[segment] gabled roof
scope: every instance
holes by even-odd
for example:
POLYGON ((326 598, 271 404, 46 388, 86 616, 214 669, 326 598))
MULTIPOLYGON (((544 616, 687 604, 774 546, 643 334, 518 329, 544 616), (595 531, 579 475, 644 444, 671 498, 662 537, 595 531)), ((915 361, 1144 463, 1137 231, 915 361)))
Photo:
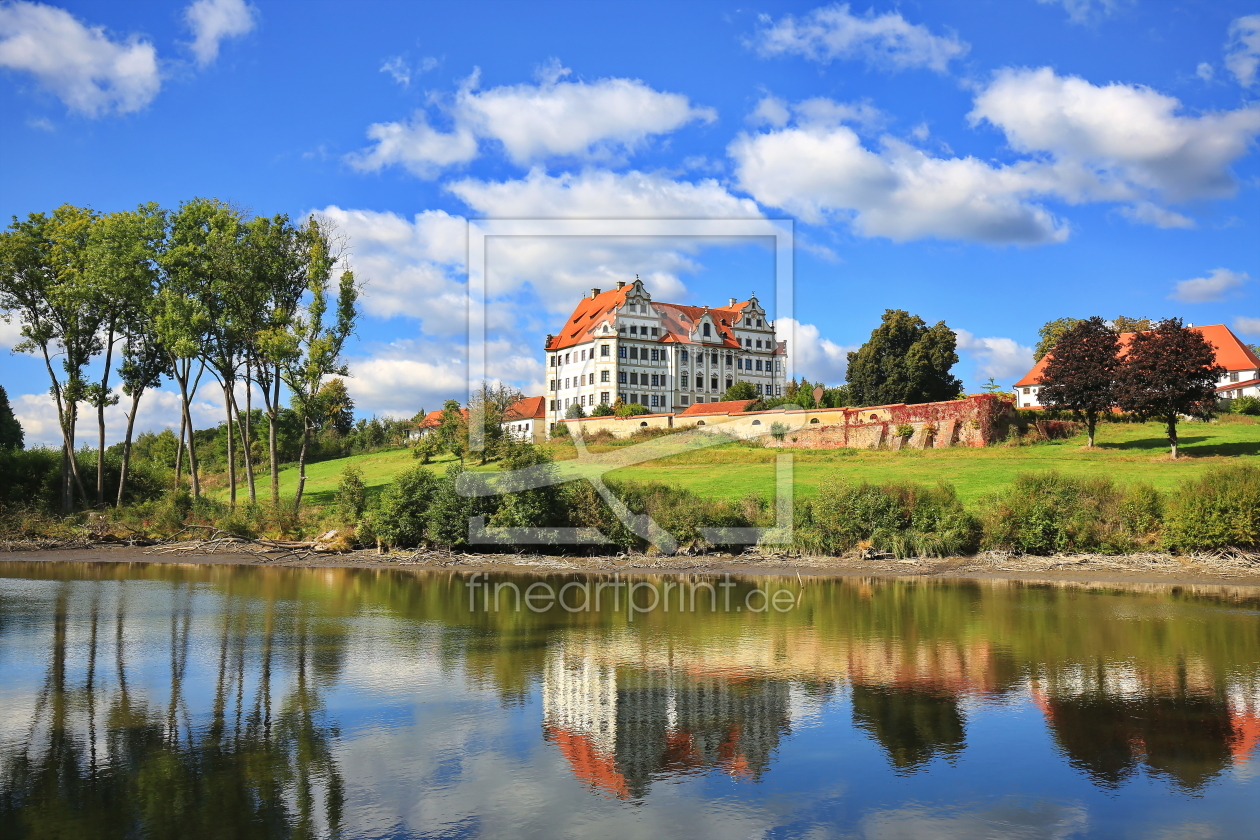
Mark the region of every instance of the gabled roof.
MULTIPOLYGON (((752 299, 719 308, 709 308, 651 301, 651 305, 660 316, 662 324, 662 335, 654 339, 659 343, 692 345, 706 347, 735 349, 742 346, 733 333, 733 328, 752 299), (717 329, 716 341, 696 341, 691 338, 691 331, 707 312, 717 329)), ((593 296, 587 295, 580 300, 558 334, 552 336, 546 347, 548 351, 565 349, 600 337, 600 327, 606 323, 612 324, 616 310, 626 303, 627 294, 635 289, 635 284, 627 284, 620 288, 605 291, 593 296)), ((775 349, 777 353, 785 352, 779 341, 775 349)))
POLYGON ((511 405, 504 411, 504 422, 514 422, 522 420, 540 418, 545 417, 546 399, 542 396, 522 398, 511 405))
MULTIPOLYGON (((423 419, 417 425, 418 428, 435 428, 441 425, 444 410, 435 410, 427 413, 423 419)), ((467 409, 460 409, 460 413, 463 419, 467 421, 469 415, 467 409)))
POLYGON ((1246 381, 1226 383, 1217 387, 1216 391, 1225 391, 1245 388, 1253 386, 1260 385, 1260 378, 1254 378, 1246 381))
MULTIPOLYGON (((1256 370, 1260 368, 1260 357, 1232 333, 1225 324, 1190 327, 1201 335, 1216 349, 1216 362, 1228 371, 1256 370)), ((1041 383, 1045 368, 1052 354, 1048 353, 1039 360, 1028 374, 1014 384, 1014 388, 1036 385, 1041 383)), ((1121 357, 1125 355, 1135 333, 1123 333, 1119 335, 1121 357)), ((1231 387, 1238 387, 1238 384, 1231 383, 1231 387)))
POLYGON ((704 403, 696 403, 676 416, 682 417, 716 415, 724 415, 744 413, 749 406, 757 401, 756 399, 727 401, 704 403))

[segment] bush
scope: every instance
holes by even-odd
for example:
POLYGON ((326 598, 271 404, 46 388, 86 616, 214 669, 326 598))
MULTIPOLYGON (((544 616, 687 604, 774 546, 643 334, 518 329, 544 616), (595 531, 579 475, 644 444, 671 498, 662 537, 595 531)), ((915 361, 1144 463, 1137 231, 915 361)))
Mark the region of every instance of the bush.
POLYGON ((570 430, 567 423, 557 422, 550 433, 550 438, 554 439, 561 438, 567 439, 570 438, 570 430))
POLYGON ((591 415, 595 417, 612 416, 614 413, 613 409, 606 403, 601 403, 592 410, 591 415))
POLYGON ((361 519, 359 533, 361 539, 374 539, 389 547, 416 547, 424 541, 431 508, 438 493, 438 480, 429 470, 418 465, 399 474, 394 481, 384 489, 377 501, 361 519))
POLYGON ((984 547, 1030 554, 1048 554, 1077 551, 1125 552, 1157 543, 1162 513, 1162 496, 1147 484, 1119 488, 1108 479, 1088 479, 1072 477, 1050 472, 1019 474, 1010 487, 983 500, 981 506, 984 529, 984 547))
POLYGON ((367 491, 362 479, 362 473, 360 469, 352 465, 347 465, 342 471, 340 480, 335 493, 335 507, 338 514, 346 523, 351 524, 357 522, 365 513, 367 506, 367 491))
POLYGON ((853 484, 839 479, 825 481, 812 504, 797 506, 802 510, 797 519, 797 539, 806 550, 839 554, 866 543, 876 550, 888 552, 899 558, 912 557, 949 556, 974 552, 979 540, 979 526, 976 518, 965 510, 951 486, 853 484))
POLYGON ((1249 396, 1242 396, 1233 400, 1230 409, 1232 413, 1253 416, 1260 416, 1260 398, 1249 396))
POLYGON ((1249 465, 1222 468, 1209 472, 1196 481, 1188 483, 1172 498, 1165 522, 1163 542, 1168 549, 1178 551, 1229 549, 1260 549, 1260 469, 1249 465))

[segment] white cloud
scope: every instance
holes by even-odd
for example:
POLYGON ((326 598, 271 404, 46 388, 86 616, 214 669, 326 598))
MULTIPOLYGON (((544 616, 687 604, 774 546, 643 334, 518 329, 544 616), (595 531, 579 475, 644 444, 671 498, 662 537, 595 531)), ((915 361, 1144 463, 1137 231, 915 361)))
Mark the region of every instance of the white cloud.
POLYGON ((1008 379, 1021 377, 1031 369, 1034 363, 1033 348, 1019 344, 1013 339, 1001 337, 978 337, 964 329, 955 330, 958 351, 971 357, 976 363, 976 381, 985 380, 991 377, 996 380, 1008 379))
POLYGON ((611 78, 588 82, 560 81, 569 71, 556 65, 543 68, 539 84, 502 86, 478 92, 476 74, 458 91, 448 111, 453 127, 449 133, 430 128, 427 114, 419 113, 411 121, 373 124, 367 133, 377 144, 351 157, 352 165, 370 172, 395 163, 422 177, 434 177, 441 168, 470 160, 478 153, 478 139, 499 142, 510 159, 522 165, 552 157, 603 159, 635 151, 650 137, 670 132, 692 122, 711 122, 717 117, 713 109, 693 106, 685 95, 657 91, 635 79, 611 78))
POLYGON ((775 321, 776 334, 779 340, 786 340, 796 376, 802 376, 813 382, 821 381, 828 385, 838 385, 846 382, 847 354, 857 350, 858 346, 841 346, 826 338, 821 337, 820 330, 816 325, 804 323, 788 318, 780 318, 775 321))
POLYGON ((365 283, 362 304, 368 314, 386 318, 399 315, 421 318, 426 332, 437 335, 464 333, 466 329, 466 294, 463 284, 456 278, 465 271, 467 236, 466 220, 439 210, 430 210, 417 214, 411 221, 395 213, 343 208, 333 205, 313 212, 333 222, 350 239, 350 261, 358 280, 365 283))
POLYGON ((423 178, 435 178, 444 167, 468 162, 476 156, 478 149, 477 141, 470 130, 457 126, 452 132, 442 132, 429 125, 426 114, 417 113, 411 121, 382 123, 370 125, 366 135, 377 143, 369 149, 350 155, 348 159, 352 166, 363 171, 376 171, 390 165, 399 164, 416 176, 423 178))
POLYGON ((0 348, 6 349, 11 348, 22 340, 21 331, 22 325, 18 317, 11 315, 11 320, 7 321, 0 317, 0 348))
POLYGON ((1070 21, 1077 24, 1087 24, 1095 22, 1114 13, 1122 4, 1122 0, 1037 0, 1044 5, 1061 5, 1067 13, 1070 21))
POLYGON ((751 44, 761 56, 799 55, 824 64, 837 59, 864 60, 868 65, 896 70, 919 67, 945 72, 950 61, 963 55, 969 50, 969 45, 952 36, 935 36, 925 27, 907 22, 898 11, 875 16, 872 10, 863 16, 852 15, 848 3, 817 8, 798 19, 790 14, 775 22, 765 15, 760 18, 761 26, 751 44))
POLYGON ((570 311, 574 299, 594 287, 608 288, 639 273, 657 297, 671 301, 686 292, 678 276, 696 268, 690 257, 702 243, 670 236, 675 219, 759 218, 761 214, 753 200, 735 197, 715 180, 677 181, 659 175, 633 171, 620 174, 598 169, 552 176, 536 168, 524 178, 495 183, 467 178, 447 187, 479 215, 491 218, 554 219, 625 218, 659 220, 659 235, 640 237, 506 237, 491 244, 487 252, 487 283, 493 294, 502 294, 529 282, 551 312, 570 311))
POLYGON ((158 94, 161 84, 155 49, 152 44, 133 34, 124 41, 113 41, 101 26, 89 27, 63 9, 31 2, 14 2, 0 5, 0 67, 30 73, 71 110, 93 118, 116 110, 121 113, 134 112, 146 106, 158 94))
POLYGON ((791 117, 791 112, 787 103, 778 97, 766 96, 759 101, 757 105, 747 118, 748 122, 755 126, 768 125, 775 128, 780 128, 786 125, 791 117))
POLYGON ((1019 152, 1048 154, 1056 163, 1057 191, 1071 201, 1137 199, 1175 201, 1233 195, 1237 185, 1229 169, 1233 162, 1244 155, 1260 129, 1260 105, 1253 104, 1233 111, 1215 112, 1196 117, 1179 115, 1181 101, 1145 87, 1113 83, 1098 87, 1080 78, 1059 76, 1051 69, 1007 69, 999 71, 990 85, 979 93, 969 119, 973 125, 985 120, 1002 130, 1011 146, 1019 152))
POLYGON ((446 399, 466 399, 466 368, 462 358, 446 358, 440 350, 431 348, 426 352, 409 358, 389 355, 348 359, 351 376, 345 382, 358 412, 381 416, 410 417, 422 408, 429 410, 438 409, 446 399))
MULTIPOLYGON (((10 396, 10 401, 15 415, 24 428, 26 446, 61 447, 61 437, 55 404, 50 394, 45 393, 10 396)), ((177 390, 149 390, 141 397, 134 433, 171 428, 178 434, 181 410, 181 399, 177 390)), ((204 380, 192 403, 193 422, 197 429, 209 428, 221 422, 224 416, 222 393, 218 386, 204 380)), ((130 407, 130 399, 124 396, 119 404, 106 409, 106 446, 122 440, 126 427, 126 412, 130 407)), ((76 445, 87 443, 94 448, 97 440, 96 410, 85 404, 81 406, 76 432, 76 445)))
POLYGON ((1196 76, 1201 80, 1209 82, 1213 80, 1215 73, 1213 66, 1207 62, 1200 62, 1196 68, 1196 76))
POLYGON ((1257 81, 1257 72, 1260 67, 1260 14, 1241 17, 1233 21, 1229 28, 1229 40, 1225 63, 1228 68, 1243 86, 1249 87, 1257 81))
POLYGON ((197 0, 185 9, 185 19, 194 36, 194 40, 190 46, 198 64, 203 67, 215 61, 222 41, 228 38, 242 36, 254 29, 256 10, 241 0, 197 0))
POLYGON ((1183 229, 1192 229, 1196 227, 1195 221, 1181 214, 1150 202, 1139 202, 1134 205, 1120 208, 1119 212, 1124 216, 1136 222, 1147 224, 1164 229, 1178 228, 1183 229))
POLYGON ((1224 300, 1228 294, 1241 288, 1250 278, 1246 272, 1236 272, 1223 268, 1218 268, 1211 271, 1208 276, 1179 281, 1169 298, 1188 303, 1214 302, 1224 300))
POLYGON ((856 232, 865 236, 881 236, 900 241, 932 237, 1000 243, 1031 244, 1064 241, 1068 229, 1043 208, 1025 200, 1031 195, 1044 191, 1045 175, 1037 164, 994 166, 974 158, 936 158, 893 137, 883 137, 879 153, 866 149, 853 129, 843 125, 800 124, 793 127, 765 133, 739 135, 728 147, 740 186, 762 203, 792 212, 815 224, 834 217, 847 218, 856 232))
POLYGON ((437 67, 439 63, 437 58, 429 56, 423 57, 416 65, 412 66, 404 56, 396 56, 387 59, 380 68, 380 72, 390 73, 395 82, 405 87, 409 87, 414 75, 422 74, 430 71, 437 67))
POLYGON ((1260 336, 1260 318, 1241 316, 1237 316, 1234 321, 1234 329, 1238 332, 1248 335, 1255 336, 1260 336))

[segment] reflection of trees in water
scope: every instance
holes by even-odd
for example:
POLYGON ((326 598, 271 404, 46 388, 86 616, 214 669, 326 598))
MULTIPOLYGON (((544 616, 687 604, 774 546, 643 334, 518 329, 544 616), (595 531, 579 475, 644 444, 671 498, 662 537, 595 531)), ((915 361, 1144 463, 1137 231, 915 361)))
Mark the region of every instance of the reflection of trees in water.
POLYGON ((1182 692, 1130 698, 1118 698, 1098 693, 1062 698, 1046 698, 1042 702, 1055 739, 1070 763, 1103 787, 1118 788, 1142 765, 1170 779, 1187 791, 1199 790, 1229 766, 1233 757, 1231 745, 1236 738, 1229 708, 1223 697, 1182 692))
POLYGON ((112 640, 107 641, 97 588, 89 609, 87 641, 71 638, 70 627, 74 621, 68 584, 62 584, 56 598, 47 667, 26 741, 0 754, 0 837, 77 838, 134 836, 171 837, 319 837, 338 831, 344 787, 330 750, 337 731, 322 722, 321 690, 337 678, 342 653, 338 634, 325 633, 299 605, 280 616, 274 602, 267 602, 260 615, 251 609, 258 602, 223 599, 213 696, 207 722, 195 724, 186 693, 189 656, 211 656, 210 651, 192 649, 192 589, 180 586, 171 589, 169 633, 169 693, 164 701, 150 700, 129 674, 125 591, 113 613, 112 640), (81 671, 68 663, 86 658, 81 671))
POLYGON ((936 755, 952 757, 960 753, 965 745, 964 719, 958 707, 958 698, 945 692, 906 687, 870 686, 855 683, 852 687, 852 713, 855 726, 869 733, 884 749, 892 766, 899 772, 912 772, 922 769, 936 755))

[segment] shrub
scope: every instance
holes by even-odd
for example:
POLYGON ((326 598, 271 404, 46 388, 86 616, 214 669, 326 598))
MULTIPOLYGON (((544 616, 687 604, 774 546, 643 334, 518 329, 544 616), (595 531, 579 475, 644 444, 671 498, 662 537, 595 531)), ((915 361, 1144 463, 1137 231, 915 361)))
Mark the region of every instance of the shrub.
POLYGON ((439 481, 430 470, 418 465, 399 474, 394 481, 383 490, 377 501, 361 520, 359 534, 362 539, 374 538, 384 545, 391 547, 412 547, 420 545, 424 540, 431 509, 438 492, 439 481))
POLYGON ((777 441, 781 442, 785 439, 786 435, 790 428, 788 424, 778 421, 774 421, 770 427, 770 435, 777 441))
POLYGON ((1249 396, 1244 396, 1234 399, 1231 405, 1231 412, 1233 413, 1251 416, 1260 416, 1260 398, 1249 396))
POLYGON ((647 407, 639 403, 630 403, 621 405, 615 409, 616 416, 621 417, 638 416, 648 414, 649 411, 647 407))
POLYGON ((1248 464, 1214 470, 1183 486, 1170 502, 1164 528, 1163 543, 1169 550, 1180 551, 1227 549, 1260 549, 1260 469, 1248 464))
POLYGON ((1019 474, 1011 486, 981 501, 985 548, 1032 554, 1048 554, 1077 551, 1125 552, 1153 543, 1157 539, 1162 509, 1162 496, 1146 484, 1120 488, 1105 478, 1078 478, 1049 472, 1019 474))
POLYGON ((347 465, 342 471, 340 480, 335 493, 335 507, 337 512, 346 523, 353 523, 358 521, 366 511, 367 505, 367 491, 362 479, 362 473, 360 469, 352 465, 347 465))
POLYGON ((614 413, 613 409, 606 403, 600 403, 592 410, 591 415, 595 417, 612 416, 614 413))
POLYGON ((570 430, 567 423, 561 423, 557 422, 550 433, 550 438, 554 439, 559 438, 569 439, 570 435, 570 430))
POLYGON ((803 506, 803 516, 797 516, 798 541, 808 550, 839 554, 865 543, 878 550, 889 552, 900 558, 957 555, 974 551, 979 539, 978 521, 964 509, 951 486, 853 484, 836 478, 824 482, 812 504, 803 506))

